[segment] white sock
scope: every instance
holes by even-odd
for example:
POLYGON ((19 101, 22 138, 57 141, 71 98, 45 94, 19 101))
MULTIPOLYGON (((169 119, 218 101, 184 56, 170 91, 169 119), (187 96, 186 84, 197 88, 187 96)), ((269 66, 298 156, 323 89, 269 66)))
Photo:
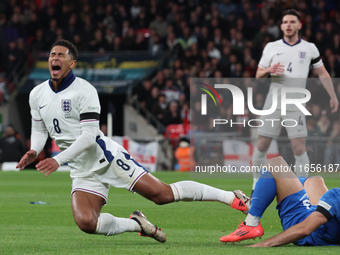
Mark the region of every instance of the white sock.
POLYGON ((176 203, 178 201, 218 201, 230 205, 233 201, 235 197, 234 193, 230 191, 226 191, 212 187, 207 185, 192 181, 182 181, 171 184, 170 183, 176 203))
POLYGON ((252 227, 258 226, 261 218, 262 217, 254 216, 248 213, 246 218, 245 220, 245 224, 248 226, 254 226, 252 227))
POLYGON ((267 152, 262 152, 257 149, 257 147, 256 146, 252 157, 252 165, 256 167, 253 172, 253 191, 255 188, 255 186, 260 176, 261 170, 263 166, 264 166, 266 162, 266 158, 267 152))
POLYGON ((131 219, 114 217, 114 216, 108 213, 101 213, 98 219, 97 225, 96 234, 100 234, 108 236, 119 234, 126 232, 140 232, 141 230, 139 224, 135 221, 131 219))
POLYGON ((307 152, 306 152, 299 156, 294 155, 295 159, 295 165, 296 175, 299 177, 308 177, 309 175, 309 162, 310 164, 309 158, 307 154, 307 152))

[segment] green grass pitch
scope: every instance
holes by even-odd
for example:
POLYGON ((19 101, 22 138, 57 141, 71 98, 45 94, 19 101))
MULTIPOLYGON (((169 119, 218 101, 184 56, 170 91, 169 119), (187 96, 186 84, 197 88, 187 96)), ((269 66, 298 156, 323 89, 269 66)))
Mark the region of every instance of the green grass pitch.
MULTIPOLYGON (((71 180, 68 173, 62 172, 56 172, 47 178, 35 171, 7 172, 0 172, 0 254, 262 254, 340 254, 340 247, 299 247, 292 245, 275 248, 248 248, 244 247, 259 241, 260 239, 244 241, 239 244, 224 244, 219 242, 219 238, 235 230, 239 223, 238 219, 244 220, 245 216, 240 212, 220 203, 214 202, 180 202, 166 205, 158 206, 136 194, 120 189, 111 188, 108 203, 102 210, 119 217, 128 217, 133 210, 142 210, 151 222, 160 226, 167 235, 167 242, 163 244, 146 237, 141 237, 136 233, 126 233, 115 236, 88 235, 80 231, 74 222, 72 215, 70 194, 71 186, 71 180), (43 201, 49 203, 37 205, 30 204, 31 201, 43 201)), ((202 178, 197 181, 227 190, 241 189, 249 195, 252 182, 252 178, 234 179, 228 178, 212 179, 202 178)), ((265 213, 262 222, 265 232, 262 241, 282 231, 274 202, 265 213)), ((186 173, 168 172, 158 172, 155 176, 167 183, 190 179, 190 175, 186 173)), ((330 188, 339 186, 339 178, 326 179, 326 184, 330 188)))

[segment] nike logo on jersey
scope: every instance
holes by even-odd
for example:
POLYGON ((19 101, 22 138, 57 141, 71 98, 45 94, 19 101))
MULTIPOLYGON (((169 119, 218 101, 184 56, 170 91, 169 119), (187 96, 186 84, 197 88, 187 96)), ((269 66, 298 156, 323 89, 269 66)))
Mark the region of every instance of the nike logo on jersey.
POLYGON ((130 177, 132 177, 135 171, 135 168, 133 171, 129 176, 130 177))
POLYGON ((283 53, 278 53, 275 55, 281 55, 285 53, 283 53))
POLYGON ((39 106, 39 109, 41 109, 45 107, 46 106, 48 105, 46 104, 42 106, 39 106))

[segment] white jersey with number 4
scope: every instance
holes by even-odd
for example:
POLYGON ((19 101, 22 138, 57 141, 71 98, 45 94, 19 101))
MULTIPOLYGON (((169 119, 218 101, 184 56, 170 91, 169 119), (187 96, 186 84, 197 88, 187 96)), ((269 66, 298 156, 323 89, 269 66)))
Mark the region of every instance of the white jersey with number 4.
MULTIPOLYGON (((272 106, 273 88, 278 87, 278 104, 277 109, 281 109, 281 97, 280 88, 285 87, 302 88, 306 88, 306 82, 311 64, 313 68, 317 68, 323 65, 318 49, 314 44, 301 39, 294 45, 290 45, 282 39, 268 43, 264 48, 262 57, 258 66, 264 69, 278 63, 283 66, 284 71, 282 75, 271 74, 271 85, 265 103, 264 109, 268 109, 272 106)), ((306 97, 301 93, 288 93, 286 98, 301 98, 306 97)), ((293 105, 288 105, 286 110, 297 110, 293 105)))
POLYGON ((119 145, 110 139, 104 136, 99 129, 99 125, 100 103, 96 89, 89 83, 81 78, 75 77, 71 71, 56 92, 52 90, 50 80, 48 80, 37 86, 31 91, 29 100, 31 111, 32 121, 43 122, 50 136, 56 143, 62 151, 68 148, 82 134, 81 129, 82 125, 93 125, 98 126, 97 142, 77 157, 68 162, 71 169, 71 177, 84 177, 89 175, 91 171, 95 171, 108 165, 113 159, 119 145))

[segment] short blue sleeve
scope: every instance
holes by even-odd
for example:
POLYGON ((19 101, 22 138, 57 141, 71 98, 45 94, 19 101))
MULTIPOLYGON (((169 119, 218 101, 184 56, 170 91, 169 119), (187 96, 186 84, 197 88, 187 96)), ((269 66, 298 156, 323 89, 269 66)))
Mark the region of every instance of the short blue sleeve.
POLYGON ((320 198, 316 211, 320 212, 321 213, 329 220, 334 217, 336 217, 340 216, 340 188, 335 188, 328 191, 320 198))

